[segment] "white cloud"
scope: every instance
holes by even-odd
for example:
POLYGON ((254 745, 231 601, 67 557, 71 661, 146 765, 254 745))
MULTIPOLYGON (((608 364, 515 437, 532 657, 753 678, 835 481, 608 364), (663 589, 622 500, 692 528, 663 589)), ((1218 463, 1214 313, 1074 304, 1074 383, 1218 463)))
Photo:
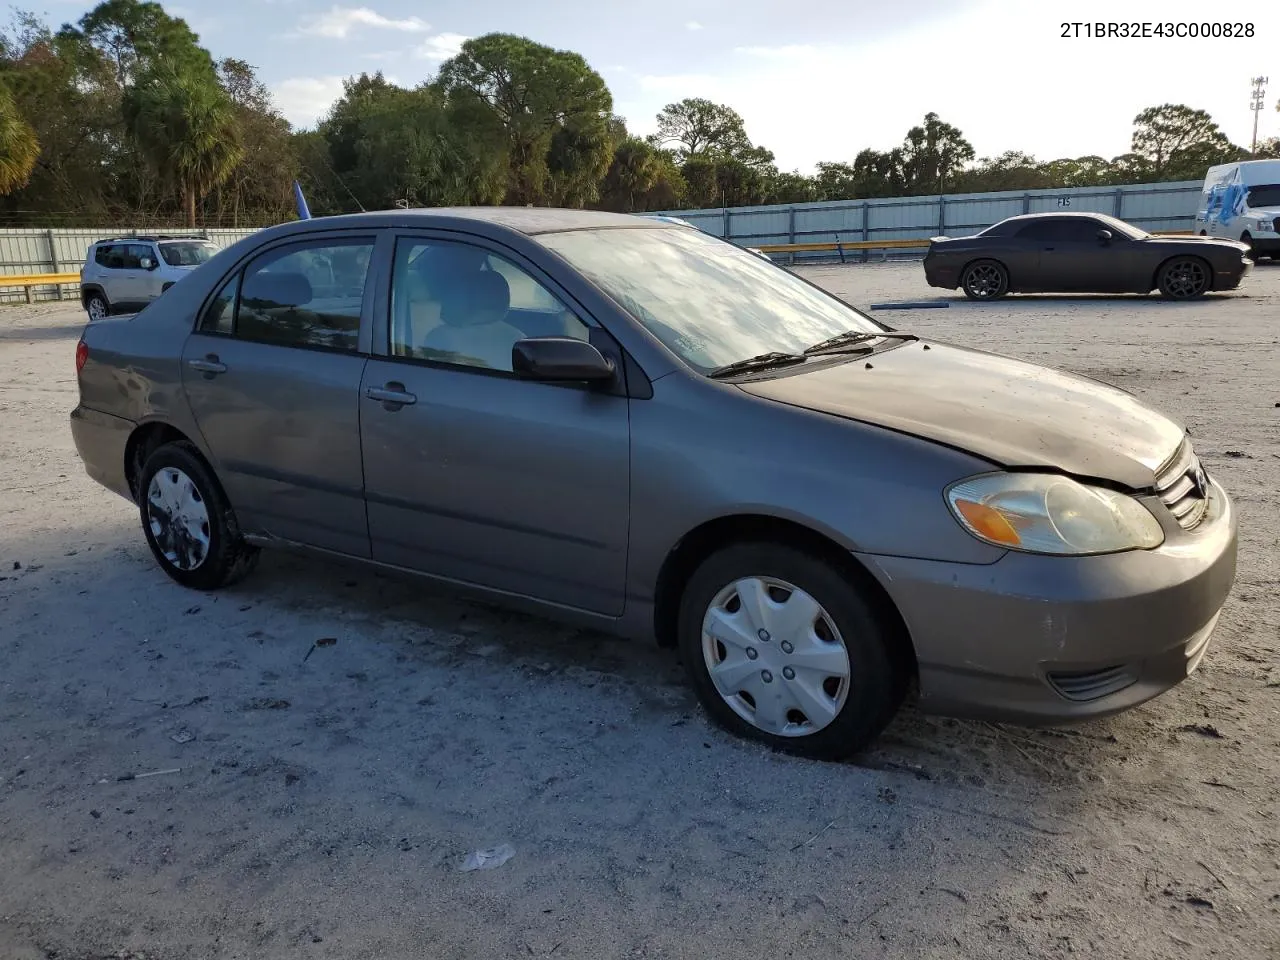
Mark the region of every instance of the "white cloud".
POLYGON ((462 46, 470 37, 455 33, 441 33, 428 38, 415 51, 415 55, 421 58, 439 62, 449 59, 458 54, 462 46))
MULTIPOLYGON (((1134 116, 1146 107, 1169 101, 1207 110, 1236 143, 1249 144, 1252 116, 1244 107, 1250 73, 1244 68, 1209 72, 1152 70, 1152 56, 1163 62, 1262 62, 1268 41, 1263 25, 1280 29, 1280 15, 1257 7, 1255 39, 1111 39, 1063 37, 1059 17, 1041 6, 1013 0, 984 0, 885 36, 829 40, 820 34, 772 45, 767 33, 679 75, 642 75, 634 87, 618 90, 616 109, 641 136, 655 128, 654 116, 670 101, 699 96, 731 106, 743 116, 751 140, 774 151, 780 168, 810 171, 818 160, 851 161, 862 148, 891 149, 931 110, 961 129, 981 158, 1017 148, 1044 160, 1095 153, 1110 157, 1128 150, 1134 116), (1010 77, 1070 77, 1060 84, 1011 82, 1010 77), (928 64, 951 63, 945 84, 928 64), (1081 69, 1082 62, 1107 62, 1106 70, 1081 69), (892 85, 892 97, 876 95, 885 85, 892 85), (999 50, 999 57, 972 52, 999 50), (1075 120, 1087 111, 1087 125, 1075 120)), ((1077 0, 1070 10, 1073 20, 1095 22, 1115 19, 1114 0, 1077 0)), ((1201 22, 1203 9, 1192 0, 1164 0, 1159 21, 1201 22)), ((1280 116, 1272 107, 1275 76, 1260 121, 1259 137, 1274 135, 1280 116)))
POLYGON ((685 23, 685 28, 690 31, 698 31, 703 29, 703 25, 697 21, 691 20, 685 23))
POLYGON ((800 45, 795 44, 775 47, 761 46, 735 47, 735 53, 744 55, 773 60, 798 59, 812 57, 819 53, 818 48, 811 45, 800 45))
POLYGON ((274 86, 273 93, 275 102, 283 115, 296 127, 311 127, 326 114, 334 102, 343 96, 343 76, 325 76, 321 77, 300 77, 287 79, 274 86))
POLYGON ((363 27, 411 32, 426 32, 430 25, 416 16, 402 19, 389 18, 367 7, 343 7, 335 5, 329 11, 307 18, 299 28, 299 34, 344 40, 356 29, 363 27))

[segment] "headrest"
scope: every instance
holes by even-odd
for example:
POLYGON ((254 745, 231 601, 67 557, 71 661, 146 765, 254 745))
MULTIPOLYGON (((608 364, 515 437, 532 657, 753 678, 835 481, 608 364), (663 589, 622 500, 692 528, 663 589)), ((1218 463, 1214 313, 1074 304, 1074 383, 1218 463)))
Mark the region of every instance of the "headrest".
POLYGON ((305 275, 300 272, 282 272, 274 273, 269 271, 254 274, 245 279, 241 294, 242 300, 249 301, 259 309, 288 306, 300 306, 310 303, 313 295, 311 284, 305 275))
POLYGON ((423 251, 410 264, 413 273, 429 277, 432 281, 455 274, 471 274, 481 269, 488 253, 481 248, 451 243, 434 244, 423 251))
POLYGON ((502 275, 491 270, 452 276, 441 296, 441 321, 452 326, 468 326, 494 323, 505 319, 510 306, 510 292, 508 283, 502 275))

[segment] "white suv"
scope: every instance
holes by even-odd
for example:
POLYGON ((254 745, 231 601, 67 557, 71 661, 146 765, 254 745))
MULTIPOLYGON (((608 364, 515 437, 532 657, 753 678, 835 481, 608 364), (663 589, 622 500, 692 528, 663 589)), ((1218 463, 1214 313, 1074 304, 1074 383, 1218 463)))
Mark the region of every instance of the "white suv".
POLYGON ((120 238, 97 241, 88 248, 85 265, 81 268, 81 300, 92 322, 113 314, 135 312, 143 308, 193 269, 204 263, 219 250, 211 241, 196 237, 153 236, 120 238))

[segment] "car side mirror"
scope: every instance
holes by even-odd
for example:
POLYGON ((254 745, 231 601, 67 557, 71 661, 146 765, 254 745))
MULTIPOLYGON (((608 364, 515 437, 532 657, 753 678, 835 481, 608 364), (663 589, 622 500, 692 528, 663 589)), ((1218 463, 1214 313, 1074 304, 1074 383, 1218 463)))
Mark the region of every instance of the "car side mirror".
POLYGON ((613 363, 591 344, 571 337, 553 336, 521 339, 512 345, 512 370, 522 379, 550 382, 600 382, 612 379, 616 373, 613 363))
POLYGON ((1100 229, 1097 233, 1097 239, 1104 244, 1110 243, 1113 238, 1112 232, 1106 229, 1100 229))

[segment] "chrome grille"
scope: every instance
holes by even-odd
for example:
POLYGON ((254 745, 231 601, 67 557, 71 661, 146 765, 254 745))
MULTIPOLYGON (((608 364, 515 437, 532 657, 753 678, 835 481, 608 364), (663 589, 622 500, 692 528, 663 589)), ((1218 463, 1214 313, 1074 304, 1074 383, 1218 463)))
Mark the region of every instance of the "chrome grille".
POLYGON ((1189 441, 1185 439, 1173 457, 1157 471, 1156 493, 1182 528, 1190 530, 1200 523, 1206 512, 1208 504, 1207 476, 1189 441))

